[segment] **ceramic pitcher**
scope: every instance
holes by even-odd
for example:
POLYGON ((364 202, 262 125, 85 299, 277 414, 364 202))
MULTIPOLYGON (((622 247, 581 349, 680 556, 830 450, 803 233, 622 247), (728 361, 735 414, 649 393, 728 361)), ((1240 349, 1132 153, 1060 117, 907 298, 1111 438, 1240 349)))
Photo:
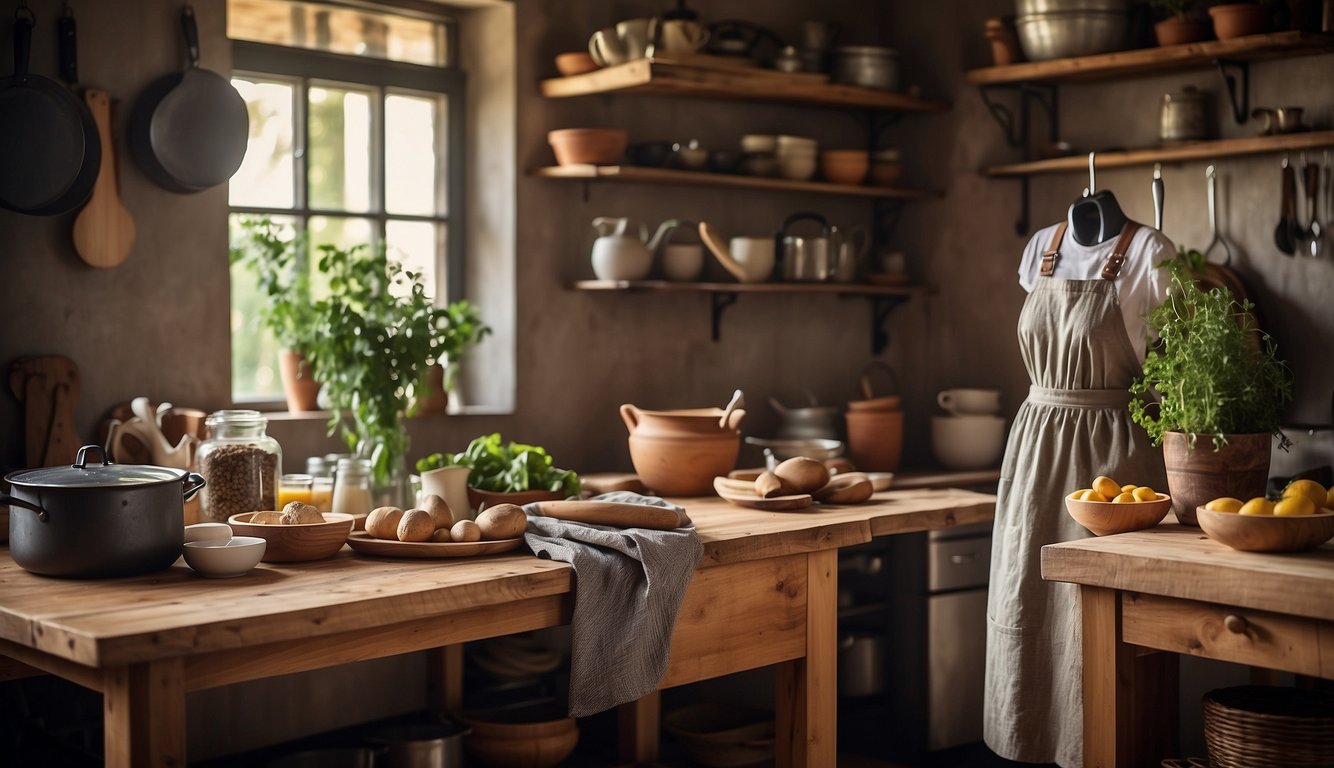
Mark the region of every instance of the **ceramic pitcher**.
POLYGON ((656 411, 644 410, 630 404, 620 406, 620 412, 629 432, 629 447, 633 465, 642 482, 655 493, 666 496, 704 496, 713 494, 713 477, 725 475, 734 468, 740 445, 739 426, 746 411, 734 409, 725 423, 720 424, 724 409, 711 408, 656 411))

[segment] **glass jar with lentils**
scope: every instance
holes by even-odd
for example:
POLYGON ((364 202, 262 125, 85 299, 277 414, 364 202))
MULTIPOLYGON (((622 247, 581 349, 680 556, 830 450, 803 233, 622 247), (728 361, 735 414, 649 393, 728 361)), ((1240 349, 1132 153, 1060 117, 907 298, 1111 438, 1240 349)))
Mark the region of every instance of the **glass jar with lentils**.
POLYGON ((247 512, 276 509, 277 492, 282 463, 280 444, 266 433, 267 419, 255 410, 222 410, 210 414, 205 421, 211 435, 200 444, 197 455, 200 474, 204 476, 206 484, 200 493, 200 520, 226 522, 231 515, 247 512))

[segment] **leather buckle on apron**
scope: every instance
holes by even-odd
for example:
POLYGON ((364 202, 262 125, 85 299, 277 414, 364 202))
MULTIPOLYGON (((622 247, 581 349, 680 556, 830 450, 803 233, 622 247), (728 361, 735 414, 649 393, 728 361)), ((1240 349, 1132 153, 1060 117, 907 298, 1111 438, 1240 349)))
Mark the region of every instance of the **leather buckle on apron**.
POLYGON ((1046 251, 1042 256, 1039 275, 1045 277, 1050 277, 1054 272, 1055 267, 1060 255, 1058 251, 1046 251))

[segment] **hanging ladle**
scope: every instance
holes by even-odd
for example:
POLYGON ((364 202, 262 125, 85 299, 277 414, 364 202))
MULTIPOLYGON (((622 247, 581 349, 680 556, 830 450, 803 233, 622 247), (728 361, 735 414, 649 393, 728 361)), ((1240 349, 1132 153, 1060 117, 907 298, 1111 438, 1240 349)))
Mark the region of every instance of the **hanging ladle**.
POLYGON ((1215 165, 1209 165, 1206 169, 1209 223, 1212 231, 1212 240, 1204 252, 1205 262, 1211 261, 1209 255, 1215 248, 1221 245, 1224 256, 1221 262, 1224 265, 1229 265, 1232 258, 1232 249, 1230 243, 1221 235, 1217 215, 1217 174, 1215 165))
POLYGON ((1282 160, 1281 193, 1281 207, 1280 220, 1275 229, 1274 237, 1277 248, 1283 253, 1290 256, 1295 255, 1296 247, 1294 232, 1298 225, 1295 210, 1296 182, 1295 170, 1290 165, 1289 159, 1286 155, 1282 160))

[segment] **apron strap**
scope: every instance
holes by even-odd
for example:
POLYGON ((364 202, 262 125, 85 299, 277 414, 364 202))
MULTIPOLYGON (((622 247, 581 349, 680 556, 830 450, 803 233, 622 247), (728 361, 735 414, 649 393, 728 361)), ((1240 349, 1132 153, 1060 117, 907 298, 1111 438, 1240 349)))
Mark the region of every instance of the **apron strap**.
POLYGON ((1049 277, 1053 275, 1056 264, 1060 257, 1059 248, 1068 227, 1068 221, 1062 221, 1054 232, 1053 237, 1047 250, 1042 253, 1039 275, 1043 277, 1049 277))
POLYGON ((1127 220, 1114 246, 1113 251, 1104 263, 1101 273, 1102 278, 1109 280, 1116 280, 1125 262, 1126 254, 1135 234, 1141 225, 1131 220, 1127 220))

